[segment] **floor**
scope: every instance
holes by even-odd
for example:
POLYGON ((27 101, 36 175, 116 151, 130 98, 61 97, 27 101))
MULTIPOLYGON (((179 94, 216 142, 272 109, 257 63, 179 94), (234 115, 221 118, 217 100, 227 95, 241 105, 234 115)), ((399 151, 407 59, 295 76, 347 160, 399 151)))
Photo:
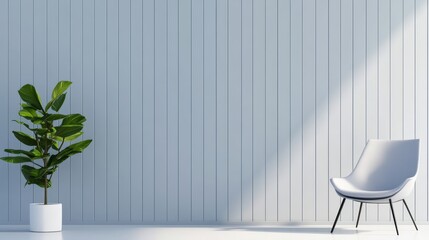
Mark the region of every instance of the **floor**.
POLYGON ((191 240, 195 239, 210 240, 218 239, 227 240, 252 240, 259 239, 263 240, 282 239, 307 240, 316 239, 320 240, 327 239, 345 239, 350 240, 357 239, 362 240, 405 239, 409 240, 416 239, 429 239, 429 225, 420 225, 420 230, 416 232, 412 225, 403 225, 399 226, 400 236, 396 236, 394 226, 392 225, 361 225, 357 231, 354 226, 338 225, 334 234, 329 234, 330 226, 324 225, 294 226, 188 226, 151 226, 129 225, 121 225, 103 226, 99 225, 85 226, 70 225, 64 227, 63 232, 51 233, 33 233, 28 231, 28 226, 0 226, 0 240, 51 240, 95 240, 99 239, 106 240, 147 240, 191 240))

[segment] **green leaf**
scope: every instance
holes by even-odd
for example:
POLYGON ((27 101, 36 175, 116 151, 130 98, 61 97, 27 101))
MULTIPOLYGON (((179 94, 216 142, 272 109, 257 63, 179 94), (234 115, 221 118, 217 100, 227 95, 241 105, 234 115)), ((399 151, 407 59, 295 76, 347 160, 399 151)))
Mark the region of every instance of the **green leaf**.
POLYGON ((57 155, 54 154, 50 156, 48 160, 48 166, 51 166, 56 164, 52 164, 55 162, 56 158, 57 155))
POLYGON ((52 92, 52 99, 57 99, 57 97, 58 97, 65 92, 72 83, 72 82, 62 80, 64 81, 59 81, 55 87, 52 92))
POLYGON ((56 141, 52 141, 52 147, 53 149, 58 151, 59 150, 59 146, 57 142, 56 141))
POLYGON ((20 163, 31 162, 31 159, 29 157, 21 156, 9 156, 5 157, 1 157, 0 159, 6 162, 11 163, 20 163))
POLYGON ((24 118, 33 122, 34 123, 42 120, 42 116, 41 116, 37 113, 35 109, 27 107, 25 107, 19 111, 19 115, 24 118))
MULTIPOLYGON (((27 180, 26 184, 24 185, 28 185, 35 184, 40 187, 43 188, 45 187, 45 180, 43 179, 34 179, 30 181, 27 180)), ((47 188, 48 188, 52 187, 52 183, 51 180, 48 179, 48 181, 47 188)))
POLYGON ((83 133, 84 132, 79 132, 75 134, 65 138, 64 140, 65 142, 72 141, 76 139, 82 135, 83 133))
POLYGON ((71 149, 75 151, 79 151, 81 152, 91 144, 92 140, 90 139, 86 140, 84 140, 70 145, 65 149, 63 150, 70 149, 71 149))
POLYGON ((69 81, 59 81, 53 90, 52 93, 52 98, 48 103, 45 108, 45 111, 47 111, 52 107, 53 110, 57 112, 58 112, 65 100, 66 94, 67 93, 63 93, 67 90, 67 88, 73 83, 69 81))
POLYGON ((43 135, 49 132, 49 130, 45 128, 36 128, 32 129, 33 132, 39 135, 43 135))
POLYGON ((18 116, 24 117, 24 118, 29 120, 33 119, 33 115, 27 110, 20 110, 18 114, 20 115, 18 116))
POLYGON ((50 175, 54 173, 58 167, 59 166, 55 166, 53 167, 43 167, 38 170, 40 171, 39 175, 43 178, 48 175, 50 175))
POLYGON ((48 130, 44 128, 32 128, 26 123, 21 121, 15 120, 11 120, 13 121, 24 126, 29 130, 40 135, 45 134, 43 133, 48 132, 48 130))
POLYGON ((48 148, 52 147, 54 141, 53 140, 48 138, 43 137, 39 139, 39 144, 41 149, 50 149, 48 148))
POLYGON ((37 114, 36 110, 32 109, 34 108, 29 108, 27 107, 22 109, 21 109, 18 114, 26 119, 31 120, 40 119, 41 117, 41 116, 37 114))
POLYGON ((29 146, 36 146, 37 144, 37 140, 32 137, 22 132, 17 131, 13 131, 13 133, 18 140, 22 143, 29 146))
POLYGON ((86 119, 83 115, 79 114, 71 114, 64 118, 61 125, 70 125, 83 124, 86 120, 86 119))
POLYGON ((27 165, 23 165, 21 168, 22 172, 27 176, 28 176, 39 179, 51 174, 55 172, 57 168, 56 166, 54 167, 42 167, 37 169, 37 168, 27 165))
POLYGON ((55 136, 57 136, 63 138, 71 136, 78 133, 83 129, 83 125, 60 125, 62 126, 55 127, 56 133, 55 131, 55 136))
POLYGON ((37 178, 39 178, 40 172, 40 170, 35 168, 31 166, 25 165, 24 164, 21 168, 21 170, 23 174, 27 181, 37 178))
POLYGON ((84 140, 70 145, 66 148, 61 151, 57 154, 56 155, 52 155, 48 162, 48 166, 55 165, 57 165, 61 163, 73 155, 80 153, 89 146, 92 141, 93 140, 84 140))
MULTIPOLYGON (((27 180, 26 185, 36 184, 40 187, 44 188, 45 186, 45 176, 49 175, 55 172, 56 168, 56 167, 48 169, 49 168, 43 168, 37 169, 31 166, 25 165, 21 166, 21 170, 26 180, 27 180)), ((52 185, 50 180, 48 178, 48 189, 52 185)))
POLYGON ((22 150, 8 149, 3 150, 8 153, 15 154, 23 154, 25 155, 32 160, 39 159, 43 157, 43 154, 36 148, 33 149, 29 151, 22 150))
POLYGON ((60 142, 64 140, 64 142, 67 142, 72 141, 81 136, 82 134, 83 136, 83 132, 79 132, 77 133, 72 135, 68 137, 62 138, 63 137, 54 136, 54 138, 56 141, 60 141, 60 142))
POLYGON ((43 155, 41 151, 40 151, 36 148, 35 148, 30 151, 31 153, 32 154, 33 154, 35 158, 39 158, 43 157, 43 155))
POLYGON ((37 110, 37 109, 30 105, 26 103, 22 103, 20 104, 22 108, 31 108, 35 110, 37 110))
POLYGON ((7 149, 3 150, 8 153, 17 154, 23 154, 30 158, 32 158, 36 156, 31 152, 23 150, 7 149))
POLYGON ((57 112, 59 111, 62 106, 64 102, 66 97, 66 93, 62 94, 52 102, 52 109, 57 112))
POLYGON ((59 111, 64 102, 66 97, 66 93, 64 93, 55 99, 51 99, 53 100, 49 101, 45 108, 45 111, 49 111, 47 110, 52 107, 53 110, 57 112, 59 111))
POLYGON ((33 85, 29 84, 25 84, 27 85, 22 86, 20 90, 18 92, 22 100, 34 108, 43 111, 43 107, 42 106, 40 97, 37 92, 33 85))
POLYGON ((43 123, 43 119, 41 118, 36 118, 30 121, 34 124, 42 124, 43 123))
POLYGON ((27 129, 32 130, 28 124, 24 122, 16 120, 11 120, 17 123, 26 127, 27 129))
POLYGON ((45 121, 53 121, 61 119, 65 119, 63 118, 67 117, 67 115, 59 114, 49 114, 45 119, 45 121))

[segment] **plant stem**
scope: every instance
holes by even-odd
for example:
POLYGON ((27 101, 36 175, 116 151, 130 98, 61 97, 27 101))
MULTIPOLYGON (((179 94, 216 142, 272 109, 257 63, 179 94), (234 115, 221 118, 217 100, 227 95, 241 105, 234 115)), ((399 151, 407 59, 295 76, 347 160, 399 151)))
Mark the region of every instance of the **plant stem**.
MULTIPOLYGON (((48 179, 46 174, 44 177, 44 205, 47 205, 48 199, 46 198, 48 198, 47 194, 48 188, 48 179)), ((44 167, 46 167, 48 162, 48 158, 46 156, 44 159, 43 157, 44 167)))
POLYGON ((48 180, 46 175, 45 177, 44 181, 45 179, 44 194, 44 205, 47 205, 47 196, 48 184, 48 180))
POLYGON ((32 163, 40 167, 44 167, 42 166, 41 165, 36 163, 36 162, 33 161, 32 163))
POLYGON ((63 136, 61 144, 58 149, 58 152, 60 152, 65 140, 65 136, 64 138, 63 136))

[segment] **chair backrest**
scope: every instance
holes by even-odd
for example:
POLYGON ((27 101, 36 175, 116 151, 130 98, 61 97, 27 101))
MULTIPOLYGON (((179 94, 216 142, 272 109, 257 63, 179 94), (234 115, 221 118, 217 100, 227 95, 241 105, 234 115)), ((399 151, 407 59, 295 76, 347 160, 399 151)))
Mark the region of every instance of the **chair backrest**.
POLYGON ((419 139, 405 140, 377 140, 371 139, 368 142, 354 170, 347 178, 348 178, 361 188, 367 190, 388 190, 398 187, 403 183, 405 179, 416 176, 418 171, 419 139))

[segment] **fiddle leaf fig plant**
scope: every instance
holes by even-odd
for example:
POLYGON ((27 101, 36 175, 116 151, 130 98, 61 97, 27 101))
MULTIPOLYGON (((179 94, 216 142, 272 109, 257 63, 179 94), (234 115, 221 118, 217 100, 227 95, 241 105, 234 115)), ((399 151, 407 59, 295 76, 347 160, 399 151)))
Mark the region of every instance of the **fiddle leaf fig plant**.
POLYGON ((65 147, 65 143, 75 140, 81 136, 86 118, 80 114, 62 114, 58 113, 64 103, 66 96, 66 91, 73 82, 67 81, 60 81, 52 91, 51 100, 43 107, 41 99, 34 86, 29 84, 23 85, 18 92, 22 100, 21 108, 19 112, 20 120, 13 120, 18 124, 22 125, 26 131, 12 131, 13 135, 24 145, 30 149, 5 149, 4 151, 10 155, 1 158, 4 162, 22 164, 21 169, 22 173, 26 180, 25 185, 29 185, 34 184, 44 189, 44 204, 48 204, 48 199, 47 190, 52 186, 51 179, 61 163, 76 154, 81 153, 89 146, 92 141, 91 139, 76 142, 65 147))

